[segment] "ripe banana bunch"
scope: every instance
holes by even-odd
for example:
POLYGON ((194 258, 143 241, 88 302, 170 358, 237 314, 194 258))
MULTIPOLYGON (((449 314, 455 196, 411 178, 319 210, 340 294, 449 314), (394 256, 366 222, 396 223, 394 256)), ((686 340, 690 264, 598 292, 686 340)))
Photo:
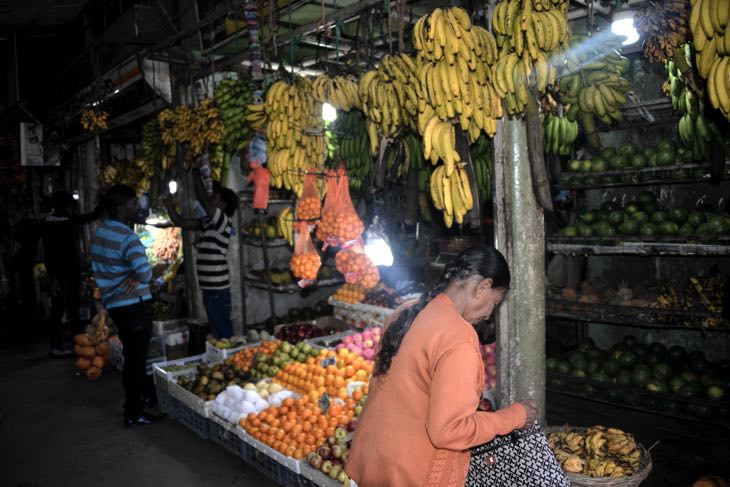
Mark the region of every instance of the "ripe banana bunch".
POLYGON ((676 49, 690 40, 689 19, 689 4, 684 0, 666 0, 662 2, 651 2, 646 4, 635 14, 634 23, 637 31, 644 40, 643 51, 646 58, 652 62, 662 62, 672 58, 676 49))
POLYGON ((349 78, 338 76, 332 78, 325 74, 321 74, 313 79, 312 86, 314 97, 318 102, 323 103, 327 102, 337 109, 347 112, 354 108, 360 109, 360 98, 358 92, 358 86, 357 82, 349 78))
MULTIPOLYGON (((678 132, 683 145, 692 151, 693 160, 706 160, 709 156, 710 147, 713 139, 723 137, 714 123, 705 117, 705 108, 703 99, 687 86, 686 82, 673 59, 669 59, 664 62, 668 78, 668 92, 672 105, 681 115, 678 125, 678 132)), ((694 55, 691 43, 687 43, 679 48, 686 61, 691 68, 694 64, 694 55)))
POLYGON ((556 53, 567 48, 571 37, 567 19, 568 1, 503 0, 496 6, 492 20, 493 28, 500 51, 499 62, 494 66, 495 82, 499 94, 504 97, 510 114, 523 112, 530 96, 528 86, 535 86, 539 92, 544 92, 548 87, 555 84, 557 73, 553 59, 556 53))
POLYGON ((292 207, 286 207, 281 210, 277 218, 277 226, 279 234, 283 236, 292 247, 294 244, 293 221, 294 220, 293 209, 292 207))
POLYGON ((184 105, 177 106, 174 111, 170 109, 163 110, 158 116, 158 122, 162 131, 162 137, 164 142, 170 146, 176 143, 189 144, 193 156, 201 156, 205 144, 217 144, 222 140, 225 128, 224 122, 220 118, 219 110, 215 105, 213 99, 205 98, 194 108, 184 105))
POLYGON ((142 140, 141 144, 145 157, 153 167, 159 168, 163 171, 167 170, 173 158, 167 157, 167 149, 162 138, 162 133, 159 125, 155 119, 152 119, 144 124, 142 130, 142 140))
POLYGON ((491 142, 488 138, 483 135, 470 147, 471 161, 474 168, 479 200, 483 203, 492 198, 492 176, 493 160, 491 142))
POLYGON ((706 79, 707 89, 711 105, 720 110, 730 121, 730 32, 725 31, 730 19, 730 0, 693 0, 690 21, 690 26, 693 36, 698 71, 702 77, 706 79))
POLYGON ((596 123, 596 118, 607 125, 622 120, 621 108, 627 101, 627 94, 631 83, 622 76, 629 64, 629 60, 613 50, 607 53, 589 52, 585 49, 571 49, 572 55, 566 60, 564 73, 559 82, 562 103, 570 104, 566 116, 569 121, 580 120, 589 144, 597 148, 601 146, 596 123))
POLYGON ((336 121, 338 134, 337 139, 340 159, 344 162, 347 172, 350 190, 357 190, 361 188, 365 177, 371 173, 373 162, 369 150, 369 138, 367 132, 365 119, 359 111, 352 111, 339 116, 336 121))
POLYGON ((454 170, 451 175, 446 174, 446 165, 440 165, 432 172, 430 180, 430 192, 435 207, 443 212, 444 222, 449 229, 453 224, 454 220, 459 224, 462 224, 465 215, 473 206, 473 199, 467 173, 463 166, 459 165, 454 170))
POLYGON ((243 150, 251 135, 251 129, 245 118, 248 113, 247 106, 252 102, 252 88, 250 82, 246 80, 225 79, 221 81, 215 90, 214 95, 215 102, 220 111, 220 117, 225 125, 225 129, 221 143, 225 153, 229 155, 236 151, 243 150))
POLYGON ((360 79, 358 90, 362 110, 368 120, 367 131, 370 138, 370 153, 374 156, 378 153, 379 141, 378 132, 388 137, 396 137, 404 127, 415 131, 419 96, 415 61, 410 55, 400 54, 383 56, 380 66, 376 69, 366 72, 360 79))
POLYGON ((423 135, 430 120, 435 116, 444 121, 457 118, 463 131, 468 132, 471 142, 476 141, 482 130, 492 137, 496 131, 496 119, 503 115, 500 92, 496 88, 491 67, 497 62, 497 44, 492 34, 482 27, 473 25, 467 12, 459 7, 438 8, 418 20, 413 29, 413 43, 418 52, 416 68, 420 94, 417 123, 419 132, 423 135))
POLYGON ((266 105, 263 103, 253 103, 247 105, 248 114, 244 118, 251 128, 255 130, 263 130, 268 122, 268 118, 266 112, 266 105))
POLYGON ((299 77, 291 84, 282 80, 275 82, 267 92, 265 102, 267 122, 266 128, 268 168, 271 174, 271 185, 279 188, 284 187, 301 196, 305 171, 311 168, 323 168, 327 147, 323 121, 321 117, 321 104, 314 99, 311 80, 299 77))
POLYGON ((108 187, 114 184, 125 184, 135 189, 138 195, 149 192, 151 185, 154 169, 150 163, 144 158, 137 158, 131 162, 126 160, 118 160, 102 168, 99 178, 102 186, 108 187))
POLYGON ((557 460, 566 472, 577 473, 592 477, 621 477, 634 475, 641 462, 641 452, 632 436, 621 430, 597 425, 586 429, 585 433, 565 431, 551 433, 548 437, 548 442, 557 460))
POLYGON ((577 122, 569 120, 564 116, 559 116, 548 113, 543 120, 543 144, 547 153, 558 155, 570 155, 572 147, 579 133, 577 122))
POLYGON ((84 129, 91 132, 98 131, 107 130, 108 126, 107 121, 109 113, 105 111, 83 110, 81 117, 81 124, 84 129))
POLYGON ((443 121, 437 116, 432 116, 424 129, 423 134, 424 145, 423 149, 424 157, 429 160, 435 165, 439 159, 444 160, 446 176, 451 176, 456 168, 456 163, 460 162, 460 156, 456 149, 455 127, 448 121, 443 121))

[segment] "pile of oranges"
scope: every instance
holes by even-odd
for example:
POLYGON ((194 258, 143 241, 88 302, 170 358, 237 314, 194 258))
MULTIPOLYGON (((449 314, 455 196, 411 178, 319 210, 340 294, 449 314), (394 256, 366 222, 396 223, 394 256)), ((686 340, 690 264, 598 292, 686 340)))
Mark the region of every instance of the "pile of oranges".
POLYGON ((269 356, 273 356, 274 354, 281 344, 280 340, 264 341, 261 345, 244 349, 233 355, 228 361, 243 371, 249 371, 252 367, 254 358, 257 354, 261 354, 269 356))
POLYGON ((315 280, 321 265, 321 261, 320 257, 316 252, 294 255, 291 260, 290 267, 294 276, 300 279, 304 279, 315 280))
POLYGON ((367 290, 372 289, 376 287, 380 280, 380 275, 378 270, 376 266, 370 265, 361 275, 358 284, 363 288, 367 290))
POLYGON ((323 349, 318 357, 307 359, 307 363, 295 362, 285 365, 282 369, 272 380, 290 390, 309 397, 315 401, 324 394, 344 400, 348 399, 347 384, 354 381, 364 382, 368 380, 373 370, 373 363, 346 349, 342 349, 337 352, 331 350, 323 349), (328 359, 334 359, 334 363, 322 368, 322 362, 328 359))
POLYGON ((365 299, 366 292, 364 288, 358 285, 350 284, 346 283, 336 291, 334 295, 334 299, 340 301, 347 303, 353 304, 361 302, 365 299))
POLYGON ((321 209, 321 200, 315 196, 308 196, 310 197, 305 197, 299 200, 296 211, 296 218, 299 220, 313 220, 320 217, 321 209))
POLYGON ((322 412, 317 402, 306 395, 298 399, 290 398, 285 399, 280 407, 271 407, 258 413, 251 413, 240 419, 239 424, 248 434, 284 455, 300 460, 323 444, 327 438, 333 435, 336 427, 341 426, 347 426, 355 415, 354 411, 357 401, 349 397, 343 401, 344 405, 336 401, 332 401, 326 414, 322 412))
POLYGON ((335 259, 336 269, 345 276, 346 281, 353 284, 358 281, 361 275, 371 263, 368 257, 363 253, 351 248, 337 252, 335 259))

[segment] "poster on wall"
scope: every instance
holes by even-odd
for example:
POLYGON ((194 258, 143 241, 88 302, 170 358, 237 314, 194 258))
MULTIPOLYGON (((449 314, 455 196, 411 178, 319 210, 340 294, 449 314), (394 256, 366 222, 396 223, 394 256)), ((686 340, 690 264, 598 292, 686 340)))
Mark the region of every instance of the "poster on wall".
POLYGON ((20 134, 21 166, 44 166, 43 136, 43 128, 41 124, 33 123, 28 123, 20 122, 20 134))

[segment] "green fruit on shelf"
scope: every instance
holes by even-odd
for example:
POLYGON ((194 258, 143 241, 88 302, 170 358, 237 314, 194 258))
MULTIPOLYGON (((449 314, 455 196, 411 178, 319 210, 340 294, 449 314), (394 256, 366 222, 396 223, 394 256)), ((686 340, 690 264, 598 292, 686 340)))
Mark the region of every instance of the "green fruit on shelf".
POLYGON ((611 359, 604 363, 604 369, 606 373, 609 377, 614 377, 618 376, 621 370, 621 364, 616 360, 611 359))
POLYGON ((670 140, 663 140, 659 144, 658 143, 656 148, 657 152, 667 151, 671 151, 672 152, 677 151, 677 145, 674 141, 670 140))
POLYGON ((682 370, 684 371, 680 372, 679 377, 686 383, 695 383, 699 381, 699 376, 694 372, 690 370, 682 370))
POLYGON ((640 364, 633 368, 632 375, 632 385, 639 387, 645 387, 649 382, 652 378, 652 373, 651 369, 647 365, 640 364))
POLYGON ((627 157, 622 155, 618 154, 612 158, 608 159, 609 167, 613 170, 622 170, 626 169, 629 165, 629 161, 627 157))
POLYGON ((629 214, 633 214, 639 211, 639 208, 637 204, 632 202, 625 205, 624 210, 625 212, 629 214))
POLYGON ((649 351, 645 358, 644 357, 644 362, 648 365, 653 366, 660 363, 664 361, 664 356, 650 350, 649 351))
POLYGON ((582 161, 581 160, 573 159, 575 160, 571 160, 568 164, 568 170, 571 172, 577 172, 581 170, 582 165, 582 161))
POLYGON ((640 227, 640 235, 644 237, 651 237, 656 236, 658 232, 657 231, 656 226, 650 223, 646 223, 640 227))
POLYGON ((688 399, 701 397, 703 392, 702 386, 697 383, 686 383, 677 392, 679 396, 688 399))
POLYGON ((577 226, 571 225, 570 225, 566 227, 561 231, 561 235, 567 237, 575 237, 578 235, 578 231, 577 226))
POLYGON ((632 369, 636 366, 637 360, 636 356, 633 352, 629 351, 624 351, 618 360, 622 368, 628 370, 632 369))
POLYGON ((712 224, 706 222, 696 227, 695 231, 697 235, 704 236, 711 236, 715 235, 715 229, 712 224))
POLYGON ((641 210, 650 215, 651 215, 659 210, 658 206, 656 202, 648 202, 646 203, 641 203, 640 206, 641 210))
POLYGON ((633 155, 629 161, 629 166, 634 169, 640 169, 646 167, 647 163, 647 158, 642 154, 638 153, 633 155))
POLYGON ((598 217, 595 213, 590 211, 586 211, 581 217, 582 222, 589 225, 594 223, 596 222, 598 217))
POLYGON ((570 370, 570 365, 565 361, 558 361, 556 365, 556 371, 563 374, 568 374, 570 370))
POLYGON ((663 357, 667 354, 667 349, 665 345, 659 342, 654 341, 656 342, 652 342, 649 346, 649 352, 657 354, 663 357))
POLYGON ((629 386, 632 385, 632 374, 630 370, 624 369, 622 370, 621 370, 617 378, 618 384, 625 386, 629 386))
POLYGON ((662 235, 667 236, 676 236, 679 232, 679 228, 677 224, 673 222, 669 221, 663 221, 659 226, 659 230, 662 235))
POLYGON ((586 372, 582 369, 575 369, 571 371, 570 375, 577 378, 585 378, 586 376, 586 372))
POLYGON ((577 226, 578 230, 578 235, 583 238, 588 238, 594 236, 594 232, 592 227, 589 225, 582 223, 577 226))
POLYGON ((592 161, 590 160, 583 160, 580 167, 580 172, 587 173, 591 172, 592 170, 592 161))
POLYGON ((558 363, 557 359, 551 357, 546 359, 546 369, 552 371, 557 369, 557 365, 558 363))
POLYGON ((707 387, 706 394, 709 399, 715 400, 719 400, 723 399, 726 395, 726 388, 719 384, 713 384, 707 387))
POLYGON ((608 169, 608 164, 605 159, 601 158, 602 157, 598 157, 593 159, 591 164, 592 170, 592 171, 597 172, 602 172, 608 169))
POLYGON ((656 203, 657 201, 656 195, 653 192, 649 191, 643 191, 639 194, 638 198, 638 202, 642 204, 647 203, 656 203))
POLYGON ((608 218, 608 222, 612 225, 614 226, 618 226, 622 224, 625 218, 624 212, 619 210, 614 210, 616 211, 611 211, 608 218))
POLYGON ((605 147, 600 151, 600 155, 604 160, 609 160, 616 156, 617 152, 615 148, 611 147, 605 147))
POLYGON ((649 216, 646 212, 642 211, 635 211, 635 212, 631 214, 632 219, 641 224, 642 223, 648 222, 649 218, 649 216))
POLYGON ((680 377, 672 377, 669 381, 669 387, 672 393, 677 393, 682 386, 686 384, 686 381, 684 380, 680 377))
POLYGON ((601 370, 601 363, 597 360, 592 359, 587 362, 585 370, 587 374, 592 375, 596 374, 597 373, 601 370))
POLYGON ((653 379, 646 384, 646 389, 651 392, 655 392, 664 393, 668 391, 668 386, 665 382, 661 380, 653 379))
POLYGON ((664 363, 658 363, 653 366, 652 371, 654 379, 664 380, 668 379, 672 373, 672 368, 668 364, 664 363))
POLYGON ((609 213, 615 211, 619 209, 619 206, 615 203, 611 201, 605 201, 601 206, 601 211, 609 213))
POLYGON ((659 224, 662 223, 668 219, 668 214, 664 211, 660 210, 651 214, 651 216, 650 221, 655 224, 659 224))
POLYGON ((648 353, 648 348, 646 345, 639 343, 638 342, 635 346, 631 347, 632 352, 637 356, 637 359, 640 363, 645 358, 648 353))
POLYGON ((617 149, 618 154, 623 156, 627 158, 631 157, 639 151, 636 145, 632 143, 628 143, 621 146, 617 149))
POLYGON ((679 230, 678 235, 682 236, 687 237, 694 235, 695 231, 695 229, 690 223, 686 223, 679 227, 679 230))
POLYGON ((667 357, 669 361, 677 365, 681 364, 685 361, 687 354, 686 350, 683 347, 676 345, 670 347, 667 351, 667 357))
POLYGON ((688 219, 689 213, 686 209, 682 208, 676 208, 669 211, 668 216, 670 220, 680 225, 684 224, 688 219))
POLYGON ((651 156, 655 155, 657 151, 657 149, 653 148, 646 148, 641 151, 641 152, 644 157, 648 160, 651 156))
POLYGON ((696 227, 706 222, 706 218, 704 212, 694 211, 688 215, 687 222, 694 227, 696 227))
POLYGON ((674 151, 663 151, 657 152, 656 157, 656 164, 659 166, 670 166, 676 163, 676 155, 674 151))
POLYGON ((623 235, 627 235, 631 236, 638 235, 640 228, 640 224, 636 221, 630 218, 626 218, 622 224, 618 228, 618 232, 623 235))

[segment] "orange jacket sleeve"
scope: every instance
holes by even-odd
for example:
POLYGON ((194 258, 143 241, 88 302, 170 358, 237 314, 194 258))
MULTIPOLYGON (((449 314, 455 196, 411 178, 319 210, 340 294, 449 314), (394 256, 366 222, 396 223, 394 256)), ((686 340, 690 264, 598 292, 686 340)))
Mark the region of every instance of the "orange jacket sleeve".
POLYGON ((526 413, 521 405, 515 404, 493 413, 477 411, 480 398, 477 391, 481 390, 477 372, 482 365, 480 358, 473 345, 465 343, 446 352, 438 361, 434 369, 429 396, 429 406, 426 427, 429 438, 435 448, 462 451, 489 442, 497 435, 503 435, 523 426, 526 420, 526 413))

